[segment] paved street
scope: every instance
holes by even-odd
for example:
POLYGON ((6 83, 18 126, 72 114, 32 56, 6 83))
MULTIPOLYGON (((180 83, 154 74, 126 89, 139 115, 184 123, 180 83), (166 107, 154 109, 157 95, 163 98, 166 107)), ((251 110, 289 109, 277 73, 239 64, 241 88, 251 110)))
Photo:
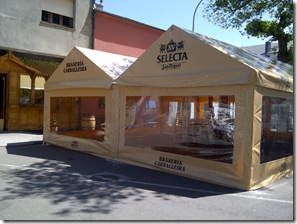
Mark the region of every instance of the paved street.
POLYGON ((253 191, 242 191, 152 170, 134 166, 58 147, 47 145, 42 145, 42 137, 41 133, 1 132, 0 137, 0 220, 74 220, 78 221, 97 220, 194 220, 246 220, 250 221, 273 220, 281 221, 294 219, 293 204, 293 176, 285 178, 264 188, 253 191))

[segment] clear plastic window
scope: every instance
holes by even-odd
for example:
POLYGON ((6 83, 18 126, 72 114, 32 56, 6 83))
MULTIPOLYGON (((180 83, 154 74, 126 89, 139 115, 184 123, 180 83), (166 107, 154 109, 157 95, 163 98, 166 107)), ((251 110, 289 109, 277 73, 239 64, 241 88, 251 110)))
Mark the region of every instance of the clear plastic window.
POLYGON ((126 99, 126 120, 125 145, 128 146, 144 148, 206 159, 229 163, 232 163, 233 157, 234 131, 235 109, 235 96, 128 96, 126 99))
POLYGON ((99 97, 51 97, 51 130, 57 134, 70 136, 80 138, 90 139, 100 141, 104 141, 105 119, 105 99, 104 95, 99 97))
POLYGON ((262 125, 261 148, 261 157, 260 161, 263 163, 271 161, 293 155, 293 100, 284 98, 271 97, 263 96, 262 113, 262 125))

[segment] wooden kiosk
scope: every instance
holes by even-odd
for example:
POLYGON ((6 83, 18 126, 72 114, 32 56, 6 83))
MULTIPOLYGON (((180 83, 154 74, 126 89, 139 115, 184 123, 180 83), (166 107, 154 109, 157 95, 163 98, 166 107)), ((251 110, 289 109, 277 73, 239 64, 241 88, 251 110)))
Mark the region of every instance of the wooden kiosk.
POLYGON ((43 73, 36 69, 27 65, 18 58, 12 54, 12 51, 8 51, 8 53, 0 57, 0 131, 4 129, 9 131, 16 130, 42 130, 43 126, 43 105, 44 85, 46 77, 43 73))

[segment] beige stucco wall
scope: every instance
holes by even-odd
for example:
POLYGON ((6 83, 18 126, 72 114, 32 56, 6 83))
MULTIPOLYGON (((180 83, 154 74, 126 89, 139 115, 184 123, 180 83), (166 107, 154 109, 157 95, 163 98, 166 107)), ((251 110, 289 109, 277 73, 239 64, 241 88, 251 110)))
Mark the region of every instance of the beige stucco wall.
MULTIPOLYGON (((73 29, 60 27, 49 24, 45 24, 41 22, 42 0, 28 0, 24 1, 14 0, 2 0, 0 10, 0 25, 1 29, 0 36, 0 49, 11 50, 22 52, 59 57, 65 57, 71 50, 75 46, 79 46, 89 48, 91 47, 92 39, 92 0, 73 0, 74 9, 74 20, 75 26, 73 29)), ((56 1, 50 1, 51 4, 56 4, 56 1)))

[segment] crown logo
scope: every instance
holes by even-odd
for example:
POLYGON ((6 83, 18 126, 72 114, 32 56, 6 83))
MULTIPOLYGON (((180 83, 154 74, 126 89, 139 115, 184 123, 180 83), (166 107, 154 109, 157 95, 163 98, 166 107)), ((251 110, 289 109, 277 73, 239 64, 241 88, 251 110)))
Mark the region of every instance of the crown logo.
POLYGON ((183 50, 184 50, 184 45, 185 41, 181 40, 181 41, 177 43, 177 49, 178 51, 183 50))
POLYGON ((171 41, 167 44, 167 52, 175 52, 176 50, 176 42, 173 41, 173 40, 169 40, 171 41))
POLYGON ((185 41, 182 40, 176 43, 176 42, 171 39, 167 45, 165 44, 160 44, 159 48, 160 50, 160 54, 168 52, 167 53, 178 51, 180 51, 184 50, 184 45, 185 41))
POLYGON ((77 148, 78 146, 78 142, 74 140, 71 145, 73 148, 77 148))

